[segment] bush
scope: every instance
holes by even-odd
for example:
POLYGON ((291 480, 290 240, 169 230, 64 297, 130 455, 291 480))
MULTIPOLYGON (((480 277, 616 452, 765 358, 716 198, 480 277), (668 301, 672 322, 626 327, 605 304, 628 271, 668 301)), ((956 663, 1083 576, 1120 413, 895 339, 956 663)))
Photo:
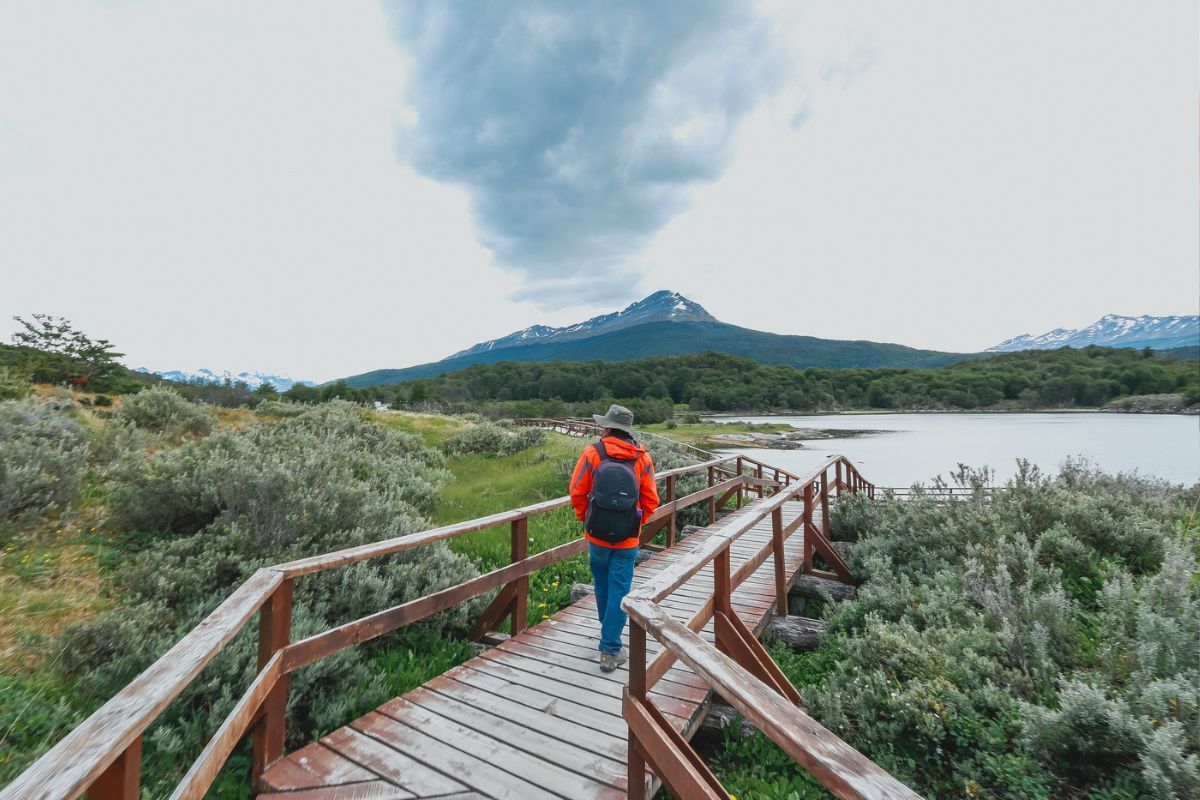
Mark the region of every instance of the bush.
POLYGON ((143 459, 139 453, 118 465, 109 504, 116 523, 129 529, 186 534, 197 532, 219 518, 247 526, 260 541, 279 545, 320 540, 333 531, 362 528, 378 540, 410 530, 436 507, 439 488, 449 479, 440 454, 422 445, 417 437, 364 420, 354 405, 340 401, 307 408, 304 413, 273 426, 256 426, 245 431, 221 431, 198 442, 190 442, 143 459))
MULTIPOLYGON (((259 567, 425 529, 448 475, 439 452, 423 446, 417 437, 366 420, 355 405, 335 402, 308 408, 298 416, 241 431, 224 431, 149 455, 127 452, 114 468, 110 503, 116 524, 146 532, 136 535, 140 556, 122 567, 121 581, 127 588, 118 606, 99 617, 71 625, 62 636, 63 669, 82 699, 96 704, 117 691, 179 639, 259 567)), ((294 674, 288 707, 288 747, 299 746, 361 714, 467 657, 466 645, 447 643, 440 631, 462 632, 487 597, 451 609, 416 629, 405 629, 322 660, 294 674), (419 639, 423 658, 396 677, 387 648, 419 639)), ((293 641, 467 580, 479 574, 470 561, 438 543, 296 581, 293 641)), ((168 709, 145 740, 146 791, 155 796, 166 793, 219 725, 255 672, 257 627, 251 622, 168 709)))
POLYGON ((178 440, 187 435, 204 436, 214 428, 214 418, 211 412, 188 401, 171 389, 163 387, 153 387, 126 397, 121 407, 114 413, 114 419, 130 422, 139 428, 161 434, 172 440, 178 440))
POLYGON ((9 400, 0 402, 0 520, 18 512, 38 513, 52 504, 69 501, 78 490, 86 467, 87 437, 85 428, 65 414, 33 402, 9 400))
POLYGON ((270 416, 284 418, 295 417, 301 415, 305 411, 307 407, 301 404, 291 402, 268 399, 260 402, 255 408, 254 412, 256 416, 270 416))
POLYGON ((513 454, 541 444, 545 438, 545 430, 538 428, 519 428, 509 431, 497 424, 486 422, 481 422, 472 425, 448 438, 441 447, 448 455, 475 455, 500 456, 513 454))
MULTIPOLYGON (((926 796, 1033 798, 1070 795, 1111 798, 1195 796, 1200 787, 1200 596, 1193 511, 1200 487, 1185 489, 1135 476, 1102 474, 1081 462, 1069 462, 1052 478, 1025 464, 990 504, 978 493, 969 499, 939 504, 932 493, 905 502, 839 498, 831 522, 838 537, 858 540, 850 564, 862 581, 856 599, 829 607, 829 634, 817 654, 832 653, 817 675, 780 663, 797 685, 810 712, 827 727, 926 796)), ((962 487, 987 484, 987 474, 963 469, 953 479, 962 487)))

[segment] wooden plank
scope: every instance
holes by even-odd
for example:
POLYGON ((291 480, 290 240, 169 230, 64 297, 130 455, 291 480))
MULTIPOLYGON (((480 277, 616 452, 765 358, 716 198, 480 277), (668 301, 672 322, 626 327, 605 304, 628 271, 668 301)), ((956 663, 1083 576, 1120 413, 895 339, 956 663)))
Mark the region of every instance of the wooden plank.
POLYGON ((53 798, 78 797, 119 756, 127 749, 245 624, 283 580, 283 575, 275 569, 259 569, 188 634, 0 792, 2 800, 49 800, 53 798))
MULTIPOLYGON (((475 712, 485 712, 517 725, 529 728, 538 736, 543 735, 557 739, 586 751, 615 758, 623 757, 624 735, 593 730, 589 732, 579 721, 569 715, 550 713, 543 708, 532 708, 507 696, 475 687, 462 681, 442 675, 404 697, 428 708, 433 700, 428 693, 433 692, 454 703, 467 707, 475 712)), ((454 716, 448 711, 438 710, 445 716, 454 716)), ((466 722, 470 727, 474 723, 466 722)))
MULTIPOLYGON (((614 681, 602 680, 582 674, 577 671, 514 653, 492 649, 480 655, 482 659, 494 662, 517 669, 571 684, 605 696, 615 696, 615 691, 610 685, 614 681)), ((655 696, 655 702, 660 704, 663 708, 680 717, 689 718, 707 697, 696 697, 696 690, 688 688, 686 697, 670 696, 655 696)))
POLYGON ((349 727, 345 727, 320 739, 323 745, 379 776, 411 792, 412 796, 423 797, 461 792, 467 790, 467 786, 383 743, 349 727))
MULTIPOLYGON (((594 780, 602 781, 616 788, 624 787, 625 740, 589 730, 569 720, 554 717, 448 680, 437 679, 405 695, 406 700, 426 710, 510 745, 534 759, 548 759, 558 766, 594 780)), ((386 703, 380 713, 390 713, 386 703)))
POLYGON ((374 780, 365 782, 329 787, 312 788, 291 792, 273 792, 261 793, 257 795, 258 800, 409 800, 415 796, 410 793, 383 780, 374 780))
POLYGON ((503 763, 504 749, 494 742, 473 740, 457 733, 447 724, 434 725, 429 714, 422 712, 406 714, 407 723, 378 712, 371 712, 352 723, 351 727, 423 762, 438 765, 439 769, 454 775, 473 789, 499 800, 559 800, 560 796, 544 789, 519 774, 521 764, 503 763))
MULTIPOLYGON (((543 675, 522 671, 501 663, 484 659, 477 659, 462 666, 472 673, 483 675, 493 679, 513 682, 523 688, 594 710, 620 719, 621 713, 619 697, 610 693, 600 693, 559 681, 543 675)), ((673 717, 681 727, 696 710, 696 704, 685 704, 675 701, 672 712, 663 711, 673 717), (685 714, 674 713, 682 710, 685 714)), ((457 678, 457 672, 452 676, 457 678)))
POLYGON ((375 779, 375 775, 357 764, 330 750, 318 742, 306 746, 272 765, 264 774, 262 780, 266 788, 278 791, 287 791, 325 786, 358 783, 375 779))
MULTIPOLYGON (((461 779, 474 784, 476 790, 495 795, 494 780, 502 787, 511 786, 529 794, 513 795, 517 797, 532 796, 536 790, 537 796, 588 797, 611 795, 614 788, 598 781, 592 781, 555 763, 526 754, 511 741, 484 734, 471 727, 403 698, 397 698, 383 705, 375 715, 409 727, 459 750, 468 752, 477 760, 490 765, 492 769, 485 783, 473 774, 463 774, 461 779), (499 772, 508 773, 506 779, 499 772)), ((554 758, 555 752, 549 751, 547 755, 554 758)))
MULTIPOLYGON (((597 660, 580 658, 522 644, 511 640, 493 650, 518 654, 575 671, 582 680, 597 679, 602 681, 623 685, 626 679, 627 667, 621 667, 610 673, 600 672, 597 660)), ((703 701, 707 688, 700 680, 684 675, 678 675, 669 690, 676 696, 698 702, 703 701)))
POLYGON ((512 683, 478 671, 466 669, 454 669, 441 676, 479 690, 486 691, 549 716, 565 718, 589 729, 620 739, 625 736, 625 725, 620 717, 540 691, 528 686, 512 683))
MULTIPOLYGON (((540 637, 531 637, 517 641, 532 647, 537 647, 552 653, 578 658, 589 663, 596 663, 598 668, 598 653, 596 649, 578 645, 562 638, 540 637)), ((679 674, 667 676, 668 681, 686 686, 705 687, 702 681, 689 671, 680 671, 679 674)), ((620 669, 628 670, 627 666, 620 669)))

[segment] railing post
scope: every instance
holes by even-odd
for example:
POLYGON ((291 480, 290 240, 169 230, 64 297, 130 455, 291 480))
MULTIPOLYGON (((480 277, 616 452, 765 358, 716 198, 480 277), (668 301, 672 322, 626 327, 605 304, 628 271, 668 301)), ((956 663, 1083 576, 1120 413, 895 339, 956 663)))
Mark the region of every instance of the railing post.
MULTIPOLYGON (((716 522, 716 500, 714 495, 708 499, 709 521, 710 525, 716 522)), ((708 475, 708 485, 710 489, 714 484, 715 473, 714 472, 714 467, 710 466, 707 471, 708 475)))
POLYGON ((840 460, 835 463, 835 469, 836 475, 834 488, 839 495, 841 494, 844 481, 843 480, 843 466, 840 460))
MULTIPOLYGON (((251 775, 252 783, 256 785, 264 772, 272 763, 283 756, 286 725, 286 706, 291 676, 283 674, 262 704, 260 717, 253 729, 251 775)), ((284 579, 260 610, 260 627, 257 665, 260 672, 275 653, 290 643, 293 602, 293 579, 284 579)))
MULTIPOLYGON (((677 533, 677 512, 672 504, 671 512, 668 523, 667 547, 675 546, 677 533)), ((673 503, 676 498, 676 475, 669 475, 666 479, 666 499, 668 503, 673 503)))
MULTIPOLYGON (((528 576, 524 576, 515 580, 515 592, 511 622, 511 632, 513 636, 527 628, 528 590, 528 576)), ((528 554, 528 517, 522 517, 512 521, 510 539, 511 563, 516 563, 527 558, 528 554)))
MULTIPOLYGON (((744 485, 738 484, 736 492, 736 508, 740 509, 744 504, 744 485)), ((743 475, 744 466, 743 461, 743 457, 739 456, 736 460, 736 473, 740 481, 743 475)))
MULTIPOLYGON (((761 462, 757 464, 755 476, 761 481, 764 475, 763 466, 761 462)), ((761 499, 764 495, 764 491, 765 487, 760 483, 757 487, 757 496, 761 499)))
POLYGON ((731 597, 731 577, 729 548, 727 544, 714 558, 714 613, 719 611, 728 614, 732 614, 731 597))
MULTIPOLYGON (((631 618, 629 622, 629 684, 627 690, 631 697, 643 703, 647 701, 646 668, 646 631, 638 622, 631 618)), ((645 778, 646 762, 640 750, 633 730, 630 728, 628 733, 627 752, 627 793, 629 800, 645 800, 646 794, 645 778)))
POLYGON ((822 531, 826 540, 829 540, 831 525, 830 514, 829 491, 828 472, 822 473, 821 486, 822 526, 822 531))
POLYGON ((137 800, 140 793, 140 774, 142 743, 142 737, 138 736, 92 784, 87 791, 88 800, 137 800))
POLYGON ((782 507, 776 507, 771 513, 774 562, 775 586, 778 614, 785 617, 788 613, 788 593, 786 568, 784 557, 783 516, 782 507))
POLYGON ((804 538, 802 571, 810 572, 812 568, 814 546, 812 540, 811 532, 814 527, 813 518, 814 494, 812 481, 804 486, 803 503, 804 507, 803 514, 804 521, 802 527, 804 538))

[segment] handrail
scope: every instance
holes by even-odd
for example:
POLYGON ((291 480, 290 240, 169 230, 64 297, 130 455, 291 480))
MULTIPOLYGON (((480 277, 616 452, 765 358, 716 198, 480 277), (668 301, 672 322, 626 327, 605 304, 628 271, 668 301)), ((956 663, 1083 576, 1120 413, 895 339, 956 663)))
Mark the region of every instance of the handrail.
MULTIPOLYGON (((851 462, 839 456, 796 482, 783 487, 749 513, 728 520, 696 548, 627 595, 622 604, 630 620, 630 680, 623 696, 623 715, 629 727, 628 774, 629 800, 645 800, 645 769, 648 763, 676 797, 728 800, 729 796, 711 771, 656 707, 647 693, 676 660, 680 660, 837 796, 857 800, 920 797, 806 714, 799 706, 799 694, 732 608, 732 592, 774 551, 777 583, 782 583, 783 542, 798 525, 783 526, 783 505, 803 497, 804 569, 809 571, 815 548, 840 575, 845 566, 829 542, 829 491, 873 494, 873 486, 863 479, 851 462), (704 606, 686 623, 678 621, 657 604, 708 565, 713 564, 714 588, 704 606), (730 545, 769 515, 772 521, 772 541, 734 573, 730 566, 730 545), (696 634, 712 619, 715 627, 715 647, 696 634), (662 644, 654 661, 647 662, 647 633, 662 644), (812 520, 818 496, 822 514, 820 529, 812 520)), ((786 591, 776 587, 782 610, 786 614, 786 591)))
MULTIPOLYGON (((260 615, 258 671, 246 691, 178 787, 172 797, 202 797, 231 751, 252 725, 254 734, 252 770, 255 779, 282 754, 286 701, 291 672, 328 655, 504 586, 475 629, 482 634, 510 615, 514 633, 526 627, 528 574, 585 551, 583 538, 528 556, 528 518, 570 505, 567 496, 500 513, 259 569, 179 642, 0 791, 0 800, 60 800, 88 793, 90 800, 131 800, 139 794, 141 735, 258 611, 260 615), (290 640, 293 582, 298 577, 396 553, 507 523, 511 526, 513 563, 460 584, 326 631, 294 644, 290 640)), ((748 477, 717 481, 717 470, 737 458, 719 456, 708 461, 657 473, 656 479, 667 483, 669 511, 651 516, 648 522, 668 522, 673 533, 678 510, 708 500, 711 514, 731 496, 716 502, 719 492, 740 491, 748 477), (675 478, 694 473, 707 474, 710 487, 683 498, 673 498, 675 478)))

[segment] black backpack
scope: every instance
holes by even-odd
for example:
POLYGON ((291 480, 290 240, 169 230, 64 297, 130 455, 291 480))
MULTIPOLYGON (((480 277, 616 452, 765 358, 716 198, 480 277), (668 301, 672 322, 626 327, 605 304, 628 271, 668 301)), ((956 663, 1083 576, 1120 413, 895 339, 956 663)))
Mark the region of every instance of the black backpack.
POLYGON ((602 441, 594 445, 600 457, 600 462, 595 471, 588 507, 584 522, 585 530, 594 537, 609 543, 617 543, 637 535, 639 528, 637 509, 639 497, 639 487, 634 468, 637 459, 619 459, 610 457, 602 441))

